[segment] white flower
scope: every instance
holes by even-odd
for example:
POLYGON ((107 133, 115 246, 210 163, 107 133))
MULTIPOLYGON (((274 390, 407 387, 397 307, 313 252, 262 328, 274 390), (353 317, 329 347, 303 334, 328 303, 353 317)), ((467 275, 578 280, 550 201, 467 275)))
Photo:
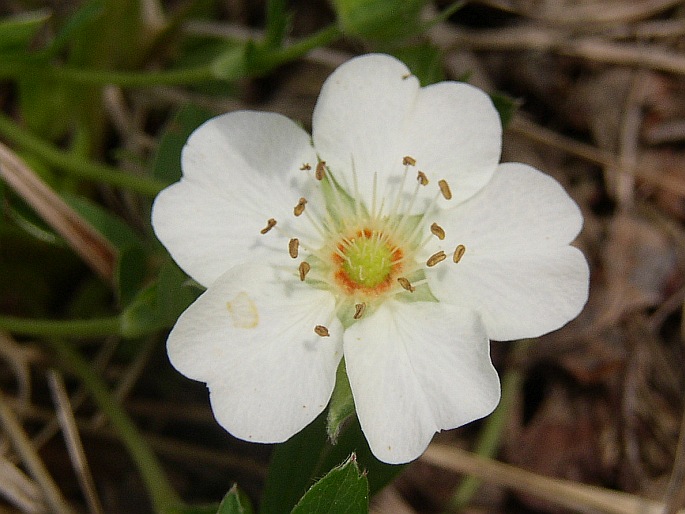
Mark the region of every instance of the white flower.
POLYGON ((334 387, 338 365, 344 357, 357 415, 373 453, 382 461, 399 464, 419 457, 437 431, 457 427, 490 413, 499 400, 499 380, 489 358, 489 339, 506 340, 534 337, 559 328, 579 313, 588 295, 588 266, 581 252, 569 245, 583 225, 579 209, 556 181, 523 163, 499 164, 502 125, 488 95, 465 83, 445 82, 422 88, 402 63, 386 55, 366 55, 343 64, 326 80, 314 112, 312 137, 292 121, 278 114, 245 111, 226 114, 208 121, 191 136, 183 152, 183 178, 156 197, 152 218, 154 231, 180 266, 208 290, 180 316, 168 339, 169 360, 185 376, 208 383, 213 411, 219 423, 238 438, 261 442, 283 442, 311 422, 326 407, 334 387))

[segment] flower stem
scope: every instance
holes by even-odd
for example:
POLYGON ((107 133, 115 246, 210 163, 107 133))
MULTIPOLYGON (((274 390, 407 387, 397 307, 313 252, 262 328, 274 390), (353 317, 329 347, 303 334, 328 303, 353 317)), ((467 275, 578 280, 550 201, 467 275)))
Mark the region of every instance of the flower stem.
POLYGON ((73 349, 62 341, 48 340, 49 343, 58 356, 67 366, 82 382, 98 406, 108 417, 138 468, 154 507, 155 512, 159 514, 169 513, 181 505, 181 501, 177 494, 170 484, 158 460, 145 441, 142 435, 125 412, 112 396, 106 385, 94 371, 92 367, 73 349))
POLYGON ((121 324, 119 316, 84 320, 55 320, 31 319, 8 316, 0 316, 0 329, 8 331, 17 335, 33 337, 63 337, 84 338, 101 337, 113 335, 121 335, 121 324))
MULTIPOLYGON (((515 366, 505 373, 502 380, 502 397, 499 405, 487 420, 475 446, 474 453, 483 457, 493 457, 499 448, 503 431, 512 405, 520 389, 523 378, 522 372, 515 366)), ((454 493, 449 503, 450 511, 461 511, 467 506, 481 484, 480 480, 472 476, 466 476, 454 493)), ((527 349, 529 341, 524 339, 518 343, 514 351, 515 361, 519 361, 523 353, 527 349)))
POLYGON ((81 157, 75 156, 63 151, 23 129, 16 124, 7 116, 0 114, 0 134, 13 143, 35 154, 43 159, 48 163, 70 174, 120 187, 134 191, 144 195, 153 197, 167 185, 153 178, 131 175, 116 168, 86 160, 81 157))

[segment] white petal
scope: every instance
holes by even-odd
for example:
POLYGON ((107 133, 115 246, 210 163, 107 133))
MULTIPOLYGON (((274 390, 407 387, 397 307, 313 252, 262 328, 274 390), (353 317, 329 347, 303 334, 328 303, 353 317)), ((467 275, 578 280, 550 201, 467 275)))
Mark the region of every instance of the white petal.
POLYGON ((499 380, 489 358, 489 344, 479 319, 472 311, 455 306, 431 302, 403 303, 388 300, 372 316, 362 319, 346 330, 344 337, 344 349, 347 371, 360 424, 375 456, 384 462, 401 463, 415 459, 425 450, 435 432, 460 426, 490 413, 499 401, 499 380))
POLYGON ((156 234, 178 264, 191 276, 207 287, 226 270, 241 262, 271 259, 275 255, 287 259, 287 241, 289 237, 315 238, 315 232, 305 217, 295 218, 292 212, 300 197, 308 198, 308 210, 324 209, 313 174, 298 169, 305 163, 315 166, 316 156, 310 144, 310 136, 292 121, 278 114, 242 111, 227 114, 208 121, 193 133, 183 151, 183 179, 160 193, 153 204, 152 224, 156 234), (270 217, 277 220, 280 229, 265 235, 260 234, 270 217))
MULTIPOLYGON (((425 172, 434 185, 441 179, 446 179, 452 188, 454 204, 471 196, 490 179, 499 159, 501 144, 501 127, 498 114, 488 96, 476 88, 463 83, 445 82, 422 88, 403 63, 387 55, 372 54, 351 60, 339 67, 324 84, 313 115, 313 140, 320 157, 325 160, 344 187, 354 194, 352 171, 357 175, 359 194, 369 207, 373 194, 374 174, 378 174, 377 198, 391 197, 405 172, 403 157, 409 155, 417 160, 416 167, 408 169, 413 181, 419 169, 425 172)), ((434 195, 435 189, 423 188, 419 194, 427 198, 434 195)), ((415 212, 422 209, 423 203, 419 202, 412 208, 415 212)))
MULTIPOLYGON (((582 217, 576 204, 554 179, 528 166, 513 163, 501 165, 490 183, 475 197, 451 210, 440 213, 438 222, 446 231, 448 237, 438 246, 450 255, 458 243, 466 246, 466 252, 458 264, 447 261, 426 271, 432 293, 442 301, 473 306, 481 315, 489 338, 499 340, 510 340, 538 336, 559 328, 578 315, 588 298, 589 269, 585 258, 578 249, 568 246, 582 227, 582 217)), ((426 246, 426 252, 434 251, 436 247, 426 246)))
POLYGON ((171 363, 185 376, 208 383, 213 411, 217 420, 225 429, 238 438, 258 442, 281 442, 298 432, 322 412, 329 400, 334 386, 337 366, 342 356, 342 327, 334 316, 334 300, 330 293, 307 286, 294 277, 265 266, 245 265, 233 268, 221 277, 193 304, 182 314, 169 336, 167 348, 171 363), (313 332, 316 325, 325 325, 330 331, 330 337, 320 337, 313 332))

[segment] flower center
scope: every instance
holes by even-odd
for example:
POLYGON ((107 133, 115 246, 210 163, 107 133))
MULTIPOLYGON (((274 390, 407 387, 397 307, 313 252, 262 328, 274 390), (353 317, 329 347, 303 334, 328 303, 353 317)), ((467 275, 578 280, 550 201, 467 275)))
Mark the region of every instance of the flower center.
POLYGON ((366 229, 358 231, 354 237, 345 239, 338 245, 338 252, 333 259, 339 263, 339 269, 336 275, 336 279, 349 290, 363 290, 370 292, 387 288, 402 256, 402 252, 398 249, 393 247, 382 234, 376 231, 366 229))

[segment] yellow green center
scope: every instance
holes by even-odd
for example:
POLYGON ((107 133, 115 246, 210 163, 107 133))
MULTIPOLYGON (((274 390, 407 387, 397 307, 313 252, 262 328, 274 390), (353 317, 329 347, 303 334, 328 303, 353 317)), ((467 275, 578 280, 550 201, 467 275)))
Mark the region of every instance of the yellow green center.
POLYGON ((373 237, 363 235, 348 242, 343 251, 346 258, 342 263, 342 268, 350 281, 359 286, 367 288, 373 288, 385 282, 393 269, 393 251, 386 242, 373 237))

